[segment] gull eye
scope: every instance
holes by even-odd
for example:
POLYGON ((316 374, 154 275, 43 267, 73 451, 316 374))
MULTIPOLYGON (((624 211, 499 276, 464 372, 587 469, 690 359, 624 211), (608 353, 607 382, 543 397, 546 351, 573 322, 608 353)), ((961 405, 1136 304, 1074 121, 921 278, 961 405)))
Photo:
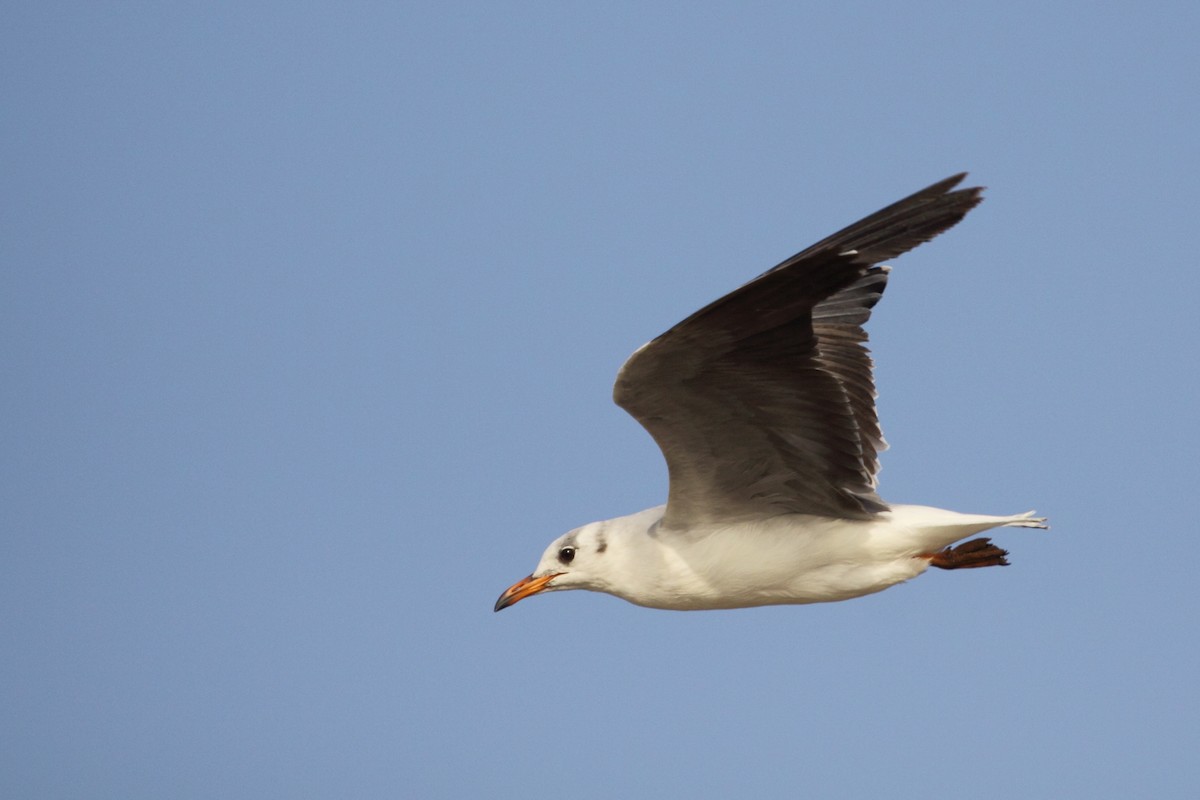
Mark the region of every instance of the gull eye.
POLYGON ((559 561, 564 564, 569 564, 573 559, 575 555, 575 547, 568 546, 560 549, 558 556, 559 561))

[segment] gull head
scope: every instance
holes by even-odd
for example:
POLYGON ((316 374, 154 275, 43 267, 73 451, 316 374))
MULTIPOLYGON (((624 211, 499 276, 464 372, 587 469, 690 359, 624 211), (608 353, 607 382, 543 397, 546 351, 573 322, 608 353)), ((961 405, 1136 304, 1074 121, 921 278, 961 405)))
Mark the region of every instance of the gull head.
POLYGON ((609 560, 605 558, 609 543, 604 523, 591 523, 559 537, 546 548, 535 570, 528 576, 515 583, 501 594, 493 610, 499 611, 512 605, 527 597, 545 592, 578 589, 604 590, 609 560))

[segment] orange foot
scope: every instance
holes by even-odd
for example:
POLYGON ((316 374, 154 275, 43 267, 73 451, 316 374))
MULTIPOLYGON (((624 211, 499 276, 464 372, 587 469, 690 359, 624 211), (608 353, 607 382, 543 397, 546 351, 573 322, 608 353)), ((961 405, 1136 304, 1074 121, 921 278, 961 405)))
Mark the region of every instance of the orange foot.
POLYGON ((987 538, 978 538, 923 557, 929 558, 931 565, 942 569, 957 569, 996 566, 1006 566, 1010 563, 1006 560, 1007 552, 995 545, 987 538))

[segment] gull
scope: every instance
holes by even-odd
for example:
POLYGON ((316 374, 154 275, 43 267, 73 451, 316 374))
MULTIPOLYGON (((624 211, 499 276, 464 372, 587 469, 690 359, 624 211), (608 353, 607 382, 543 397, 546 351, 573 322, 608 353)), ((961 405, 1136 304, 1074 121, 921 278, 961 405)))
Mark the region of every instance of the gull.
POLYGON ((590 523, 564 534, 547 546, 534 572, 502 593, 495 605, 496 612, 538 593, 577 589, 605 592, 644 607, 679 610, 717 609, 839 601, 874 593, 915 577, 932 567, 955 569, 1007 565, 1007 552, 985 538, 968 538, 997 527, 1046 528, 1035 512, 1004 516, 968 514, 919 505, 889 505, 877 495, 878 454, 886 448, 875 409, 875 388, 864 326, 887 284, 890 268, 882 265, 954 226, 982 200, 981 187, 957 189, 964 172, 929 186, 814 244, 690 316, 634 352, 618 372, 613 399, 649 432, 666 458, 670 482, 666 504, 626 516, 590 523))

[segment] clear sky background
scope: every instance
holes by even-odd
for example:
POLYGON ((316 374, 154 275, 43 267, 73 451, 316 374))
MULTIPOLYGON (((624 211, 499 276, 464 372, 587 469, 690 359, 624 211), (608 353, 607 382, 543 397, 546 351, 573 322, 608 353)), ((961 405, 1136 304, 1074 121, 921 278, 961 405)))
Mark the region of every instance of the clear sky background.
POLYGON ((408 3, 7 3, 0 18, 0 797, 41 798, 1188 797, 1200 795, 1195 486, 1200 355, 1197 346, 1200 10, 1190 3, 408 3), (1001 532, 1011 568, 932 574, 875 596, 839 604, 693 613, 654 611, 583 591, 535 598, 495 616, 492 602, 564 530, 662 502, 666 473, 651 439, 610 400, 611 381, 627 354, 687 314, 831 231, 961 169, 988 188, 985 203, 949 234, 901 259, 871 326, 886 435, 883 497, 983 513, 1046 512, 1054 530, 1001 532))

